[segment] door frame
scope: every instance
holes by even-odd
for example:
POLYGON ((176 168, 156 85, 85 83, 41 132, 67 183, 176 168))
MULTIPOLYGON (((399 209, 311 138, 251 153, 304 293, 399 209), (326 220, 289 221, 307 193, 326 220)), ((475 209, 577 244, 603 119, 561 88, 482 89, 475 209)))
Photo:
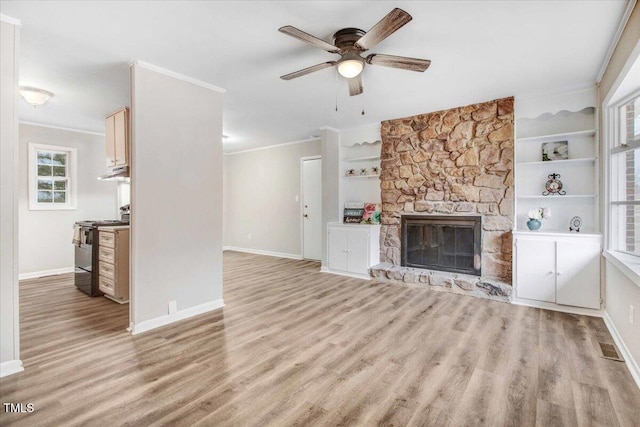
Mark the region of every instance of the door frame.
MULTIPOLYGON (((299 204, 300 232, 300 245, 301 259, 305 259, 304 248, 304 222, 303 218, 304 212, 304 176, 303 169, 305 161, 312 160, 322 159, 322 155, 314 155, 312 156, 304 156, 300 158, 300 181, 299 204)), ((322 183, 322 173, 321 175, 321 185, 322 183)), ((322 204, 321 206, 321 212, 322 210, 322 204)))

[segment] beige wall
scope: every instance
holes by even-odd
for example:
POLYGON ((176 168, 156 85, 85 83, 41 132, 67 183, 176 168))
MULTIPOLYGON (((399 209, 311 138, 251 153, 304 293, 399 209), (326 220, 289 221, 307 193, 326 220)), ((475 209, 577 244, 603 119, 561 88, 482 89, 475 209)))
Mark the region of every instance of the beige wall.
POLYGON ((135 63, 132 67, 132 240, 131 244, 132 284, 131 319, 136 333, 220 306, 223 298, 222 273, 222 96, 220 92, 135 63), (169 303, 176 301, 178 311, 169 316, 169 303))
MULTIPOLYGON (((635 361, 636 367, 640 360, 640 287, 628 278, 614 265, 607 261, 605 265, 605 311, 635 361), (635 311, 634 324, 629 323, 629 305, 634 305, 635 311)), ((640 43, 640 5, 636 4, 632 12, 605 72, 599 86, 599 104, 604 108, 603 101, 614 93, 620 84, 621 72, 628 67, 630 61, 637 59, 629 57, 640 43)), ((606 135, 602 131, 603 159, 606 152, 604 147, 611 142, 606 139, 606 135)), ((603 187, 601 194, 607 194, 603 187)), ((603 129, 602 121, 599 129, 603 129)), ((605 205, 602 210, 607 210, 605 205)), ((601 118, 605 115, 601 114, 601 118)), ((605 182, 604 178, 601 182, 605 182)))
POLYGON ((599 84, 600 101, 604 100, 612 88, 622 69, 625 65, 631 53, 638 43, 640 39, 640 4, 636 4, 632 12, 621 36, 618 42, 603 76, 599 84))
POLYGON ((113 181, 101 181, 96 178, 105 173, 105 143, 104 136, 23 124, 20 125, 19 172, 19 217, 20 221, 19 234, 19 274, 26 274, 73 268, 74 264, 74 250, 71 241, 73 234, 73 223, 82 220, 116 219, 118 215, 117 202, 117 183, 113 181), (77 148, 77 209, 56 211, 38 210, 29 211, 28 178, 28 145, 32 143, 77 148))
POLYGON ((298 257, 302 255, 301 240, 301 157, 320 155, 320 141, 309 141, 278 146, 252 151, 225 155, 224 167, 225 171, 225 246, 243 249, 281 254, 285 256, 298 257))
POLYGON ((18 114, 17 105, 19 28, 11 23, 0 21, 0 237, 0 327, 0 377, 22 370, 22 366, 19 360, 18 293, 18 214, 17 205, 18 114))
POLYGON ((340 133, 335 129, 325 128, 320 131, 321 136, 322 166, 322 183, 323 225, 322 266, 326 268, 327 262, 327 223, 332 222, 341 221, 341 208, 339 205, 340 179, 341 175, 339 171, 340 163, 340 133))

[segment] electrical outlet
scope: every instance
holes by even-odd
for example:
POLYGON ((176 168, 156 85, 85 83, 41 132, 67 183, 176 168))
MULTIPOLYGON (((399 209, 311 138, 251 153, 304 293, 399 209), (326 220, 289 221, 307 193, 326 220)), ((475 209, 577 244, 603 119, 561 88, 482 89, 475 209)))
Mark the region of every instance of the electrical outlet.
POLYGON ((247 239, 250 240, 252 239, 252 234, 250 233, 247 234, 247 239))
POLYGON ((175 300, 171 300, 173 301, 169 301, 168 306, 168 314, 173 314, 177 312, 177 301, 175 300))
POLYGON ((634 309, 633 305, 630 305, 629 308, 629 321, 633 326, 634 320, 634 309))
POLYGON ((295 198, 295 202, 299 202, 299 195, 296 195, 295 198))

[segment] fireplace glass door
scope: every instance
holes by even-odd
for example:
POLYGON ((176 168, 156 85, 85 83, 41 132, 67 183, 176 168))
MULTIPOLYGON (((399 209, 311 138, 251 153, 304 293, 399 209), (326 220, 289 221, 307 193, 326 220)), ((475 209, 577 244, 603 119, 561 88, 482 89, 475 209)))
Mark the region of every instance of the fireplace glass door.
POLYGON ((480 275, 480 217, 404 216, 402 223, 402 262, 403 266, 480 275))

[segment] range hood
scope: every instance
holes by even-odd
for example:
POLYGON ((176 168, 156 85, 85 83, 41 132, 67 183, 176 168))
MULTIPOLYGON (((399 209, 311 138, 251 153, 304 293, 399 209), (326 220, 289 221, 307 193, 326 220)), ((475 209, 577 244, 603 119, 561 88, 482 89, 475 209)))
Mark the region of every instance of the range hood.
POLYGON ((130 181, 129 166, 122 166, 113 168, 106 174, 97 178, 100 180, 123 181, 130 181))

